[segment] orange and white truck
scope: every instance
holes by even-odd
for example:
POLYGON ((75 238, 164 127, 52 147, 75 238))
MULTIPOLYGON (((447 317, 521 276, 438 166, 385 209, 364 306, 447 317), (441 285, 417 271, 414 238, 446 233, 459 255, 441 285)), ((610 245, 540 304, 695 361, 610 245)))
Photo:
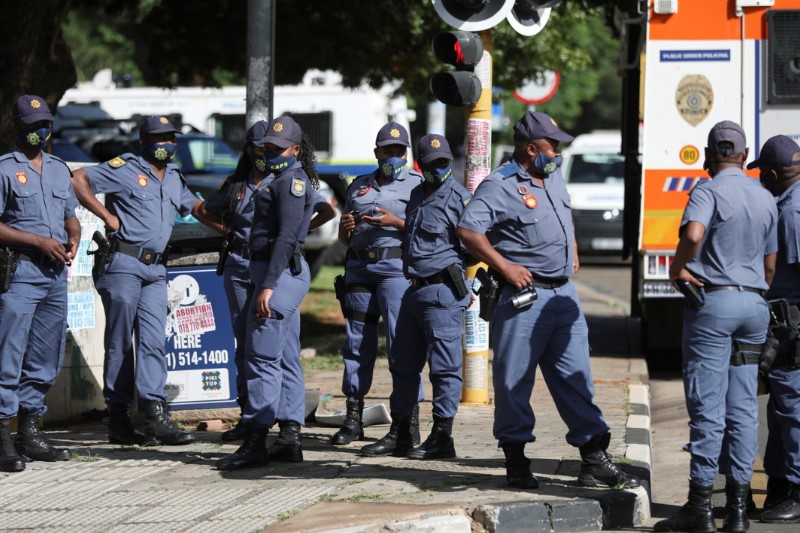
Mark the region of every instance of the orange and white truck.
MULTIPOLYGON (((625 213, 638 214, 638 229, 631 218, 626 225, 630 250, 638 243, 638 257, 634 257, 633 306, 641 313, 643 341, 647 353, 680 346, 681 297, 668 283, 668 269, 677 245, 680 220, 692 186, 709 177, 703 166, 708 130, 718 121, 731 120, 741 124, 746 134, 750 152, 749 161, 757 157, 761 146, 772 135, 783 134, 800 141, 800 0, 644 0, 640 6, 640 92, 636 96, 629 87, 628 96, 641 101, 638 107, 628 105, 627 132, 636 135, 631 113, 639 113, 642 129, 642 153, 640 182, 633 176, 626 176, 626 186, 640 189, 628 191, 626 201, 640 201, 638 206, 626 204, 625 213)), ((627 145, 636 147, 628 134, 627 145)), ((756 171, 747 172, 756 179, 756 171)), ((630 58, 637 52, 628 50, 630 58)))

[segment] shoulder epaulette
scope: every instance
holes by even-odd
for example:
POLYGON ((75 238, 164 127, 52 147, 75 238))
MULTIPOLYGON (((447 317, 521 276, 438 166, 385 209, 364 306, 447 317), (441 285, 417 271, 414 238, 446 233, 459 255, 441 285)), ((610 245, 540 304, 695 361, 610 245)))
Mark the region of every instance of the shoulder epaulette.
POLYGON ((7 152, 4 154, 0 155, 0 161, 1 161, 14 157, 13 154, 13 152, 7 152))
POLYGON ((110 167, 115 169, 121 167, 127 163, 126 159, 123 159, 123 157, 119 156, 107 161, 107 163, 110 167))
POLYGON ((512 163, 508 163, 496 169, 494 173, 504 178, 505 179, 509 178, 518 174, 519 169, 518 165, 512 163))

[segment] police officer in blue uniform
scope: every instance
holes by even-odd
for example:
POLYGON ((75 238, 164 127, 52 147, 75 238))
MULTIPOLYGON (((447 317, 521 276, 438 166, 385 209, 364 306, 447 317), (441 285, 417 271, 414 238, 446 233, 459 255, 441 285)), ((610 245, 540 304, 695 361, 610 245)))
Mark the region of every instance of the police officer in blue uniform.
POLYGON ((569 281, 578 264, 569 196, 559 168, 561 160, 557 145, 562 141, 571 141, 573 137, 560 130, 553 119, 544 113, 528 111, 514 127, 515 150, 512 159, 497 169, 480 184, 459 223, 458 234, 472 255, 487 264, 502 286, 490 324, 493 349, 493 382, 495 394, 494 434, 505 454, 507 481, 512 487, 536 489, 539 483, 530 471, 530 462, 524 455, 524 444, 534 441, 533 429, 535 420, 530 401, 536 370, 540 368, 561 417, 568 427, 567 442, 579 448, 582 460, 579 484, 594 486, 601 482, 611 486, 637 487, 638 479, 621 471, 611 460, 606 450, 610 441, 609 429, 600 410, 593 402, 594 393, 589 360, 588 330, 574 285, 569 281))
POLYGON ((713 179, 698 183, 691 192, 680 226, 680 239, 669 271, 670 279, 680 290, 688 281, 701 295, 703 304, 686 302, 683 309, 683 370, 686 405, 690 418, 690 484, 688 502, 673 516, 656 524, 655 531, 716 532, 711 501, 714 480, 718 471, 726 476, 726 497, 725 531, 744 532, 749 526, 746 509, 757 446, 758 405, 756 400, 758 356, 765 339, 769 318, 768 306, 762 295, 773 277, 777 250, 777 212, 774 200, 768 192, 742 171, 748 152, 745 135, 741 127, 732 121, 721 121, 709 131, 704 165, 713 179))
MULTIPOLYGON (((254 285, 249 273, 250 261, 249 239, 253 220, 256 193, 271 182, 274 177, 267 169, 266 152, 261 141, 266 135, 268 122, 259 120, 247 132, 245 145, 235 172, 227 178, 218 191, 204 201, 199 211, 200 221, 226 235, 227 256, 221 258, 224 262, 223 279, 236 341, 237 398, 243 414, 247 399, 245 347, 246 341, 247 312, 254 289, 254 285)), ((302 448, 299 441, 299 430, 305 416, 303 378, 299 354, 300 313, 295 313, 285 352, 281 356, 281 366, 286 376, 278 416, 278 423, 282 433, 293 437, 280 440, 270 450, 270 459, 302 462, 302 448)), ((314 208, 316 215, 311 221, 309 230, 315 229, 335 216, 334 208, 315 192, 314 208)), ((313 148, 304 136, 298 160, 308 175, 315 175, 313 148)), ((243 439, 246 426, 240 421, 235 427, 221 434, 223 442, 243 439)))
MULTIPOLYGON (((254 144, 264 147, 266 169, 276 177, 255 194, 255 208, 250 236, 250 274, 255 287, 247 314, 246 360, 247 364, 247 403, 243 418, 246 434, 242 446, 234 453, 218 461, 216 467, 221 470, 232 470, 267 464, 266 440, 269 429, 278 419, 283 386, 288 385, 296 389, 290 394, 305 394, 301 372, 299 382, 289 381, 295 379, 280 364, 289 342, 299 347, 299 331, 291 327, 310 285, 309 268, 302 255, 302 245, 307 234, 314 209, 314 190, 318 185, 306 174, 298 160, 303 131, 290 116, 282 116, 271 121, 263 138, 254 144)), ((297 423, 297 438, 302 418, 297 423)))
MULTIPOLYGON (((410 146, 408 134, 403 125, 390 121, 378 131, 374 153, 379 165, 375 172, 357 177, 347 189, 344 212, 340 222, 339 239, 348 247, 342 306, 346 322, 346 339, 342 349, 345 366, 343 376, 342 391, 346 398, 347 415, 342 427, 331 439, 332 444, 341 445, 363 439, 362 416, 365 396, 370 389, 377 352, 378 323, 382 316, 389 355, 395 338, 395 327, 402 297, 409 285, 403 274, 402 248, 404 221, 398 214, 403 216, 412 190, 421 183, 422 178, 416 171, 407 169, 407 150, 410 146)), ((412 436, 415 445, 419 444, 418 406, 412 414, 412 436)), ((420 384, 418 395, 419 402, 425 397, 420 384)))
POLYGON ((177 445, 193 442, 192 434, 177 429, 169 420, 166 399, 167 362, 165 355, 165 328, 167 313, 166 261, 168 253, 167 247, 177 212, 184 216, 197 213, 200 202, 188 188, 176 165, 170 163, 176 151, 176 130, 166 117, 152 116, 142 121, 140 128, 141 156, 126 153, 105 163, 77 170, 74 174, 73 183, 79 202, 104 222, 114 253, 110 263, 98 266, 95 285, 102 299, 106 314, 104 384, 104 395, 109 411, 109 441, 116 444, 177 445), (134 386, 138 393, 139 407, 145 416, 144 435, 134 428, 129 409, 134 397, 134 386), (99 202, 94 194, 106 194, 106 206, 99 202), (136 337, 135 354, 135 375, 133 333, 136 337))
POLYGON ((369 456, 392 454, 417 459, 446 459, 455 457, 456 453, 451 432, 462 390, 462 355, 463 315, 470 299, 464 276, 465 250, 456 235, 457 222, 472 195, 452 178, 453 157, 447 140, 442 135, 431 134, 420 138, 416 153, 425 181, 413 189, 406 208, 403 250, 404 275, 412 281, 402 298, 390 359, 393 387, 390 400, 392 423, 389 433, 379 441, 362 448, 361 454, 369 456), (412 449, 411 416, 418 399, 422 370, 428 361, 433 392, 433 429, 424 444, 412 449))
POLYGON ((767 406, 767 420, 769 433, 763 462, 768 481, 761 521, 768 523, 800 523, 800 364, 797 335, 800 319, 800 239, 800 146, 786 135, 777 135, 766 141, 757 160, 750 163, 748 169, 759 168, 761 184, 776 197, 778 213, 778 252, 774 276, 767 297, 782 331, 775 331, 775 336, 780 338, 778 352, 768 374, 770 396, 767 406))
POLYGON ((77 252, 81 228, 74 211, 78 204, 72 188, 69 169, 63 161, 42 151, 51 137, 53 117, 44 98, 25 94, 16 100, 12 112, 17 138, 14 149, 0 157, 0 247, 0 301, 0 471, 17 472, 25 469, 25 460, 60 461, 69 459, 69 450, 54 448, 39 430, 39 422, 46 409, 44 398, 62 367, 67 325, 67 268, 77 252), (15 442, 11 440, 10 425, 14 416, 18 416, 18 431, 15 442))

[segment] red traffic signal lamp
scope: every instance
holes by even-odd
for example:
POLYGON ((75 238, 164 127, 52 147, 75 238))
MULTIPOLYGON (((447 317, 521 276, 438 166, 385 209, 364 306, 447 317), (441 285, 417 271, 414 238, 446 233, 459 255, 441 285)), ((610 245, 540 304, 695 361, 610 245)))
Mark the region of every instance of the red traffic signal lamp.
POLYGON ((434 74, 430 81, 430 87, 433 94, 438 100, 448 105, 459 107, 467 107, 475 105, 480 98, 482 87, 479 79, 474 73, 474 68, 482 58, 483 52, 483 45, 479 36, 475 33, 460 31, 439 33, 432 41, 432 47, 435 57, 443 62, 456 67, 455 71, 438 73, 434 74))

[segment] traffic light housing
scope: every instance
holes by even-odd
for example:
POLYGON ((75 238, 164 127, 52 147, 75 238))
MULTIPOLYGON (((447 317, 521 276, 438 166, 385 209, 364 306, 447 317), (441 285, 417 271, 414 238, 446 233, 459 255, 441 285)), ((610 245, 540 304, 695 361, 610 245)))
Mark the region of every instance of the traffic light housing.
POLYGON ((455 71, 443 72, 434 74, 430 81, 430 87, 433 94, 438 100, 448 105, 459 107, 470 107, 477 103, 481 95, 482 88, 480 80, 474 73, 474 69, 483 56, 483 45, 479 36, 474 33, 462 31, 442 32, 432 39, 432 49, 437 59, 456 68, 455 71))

